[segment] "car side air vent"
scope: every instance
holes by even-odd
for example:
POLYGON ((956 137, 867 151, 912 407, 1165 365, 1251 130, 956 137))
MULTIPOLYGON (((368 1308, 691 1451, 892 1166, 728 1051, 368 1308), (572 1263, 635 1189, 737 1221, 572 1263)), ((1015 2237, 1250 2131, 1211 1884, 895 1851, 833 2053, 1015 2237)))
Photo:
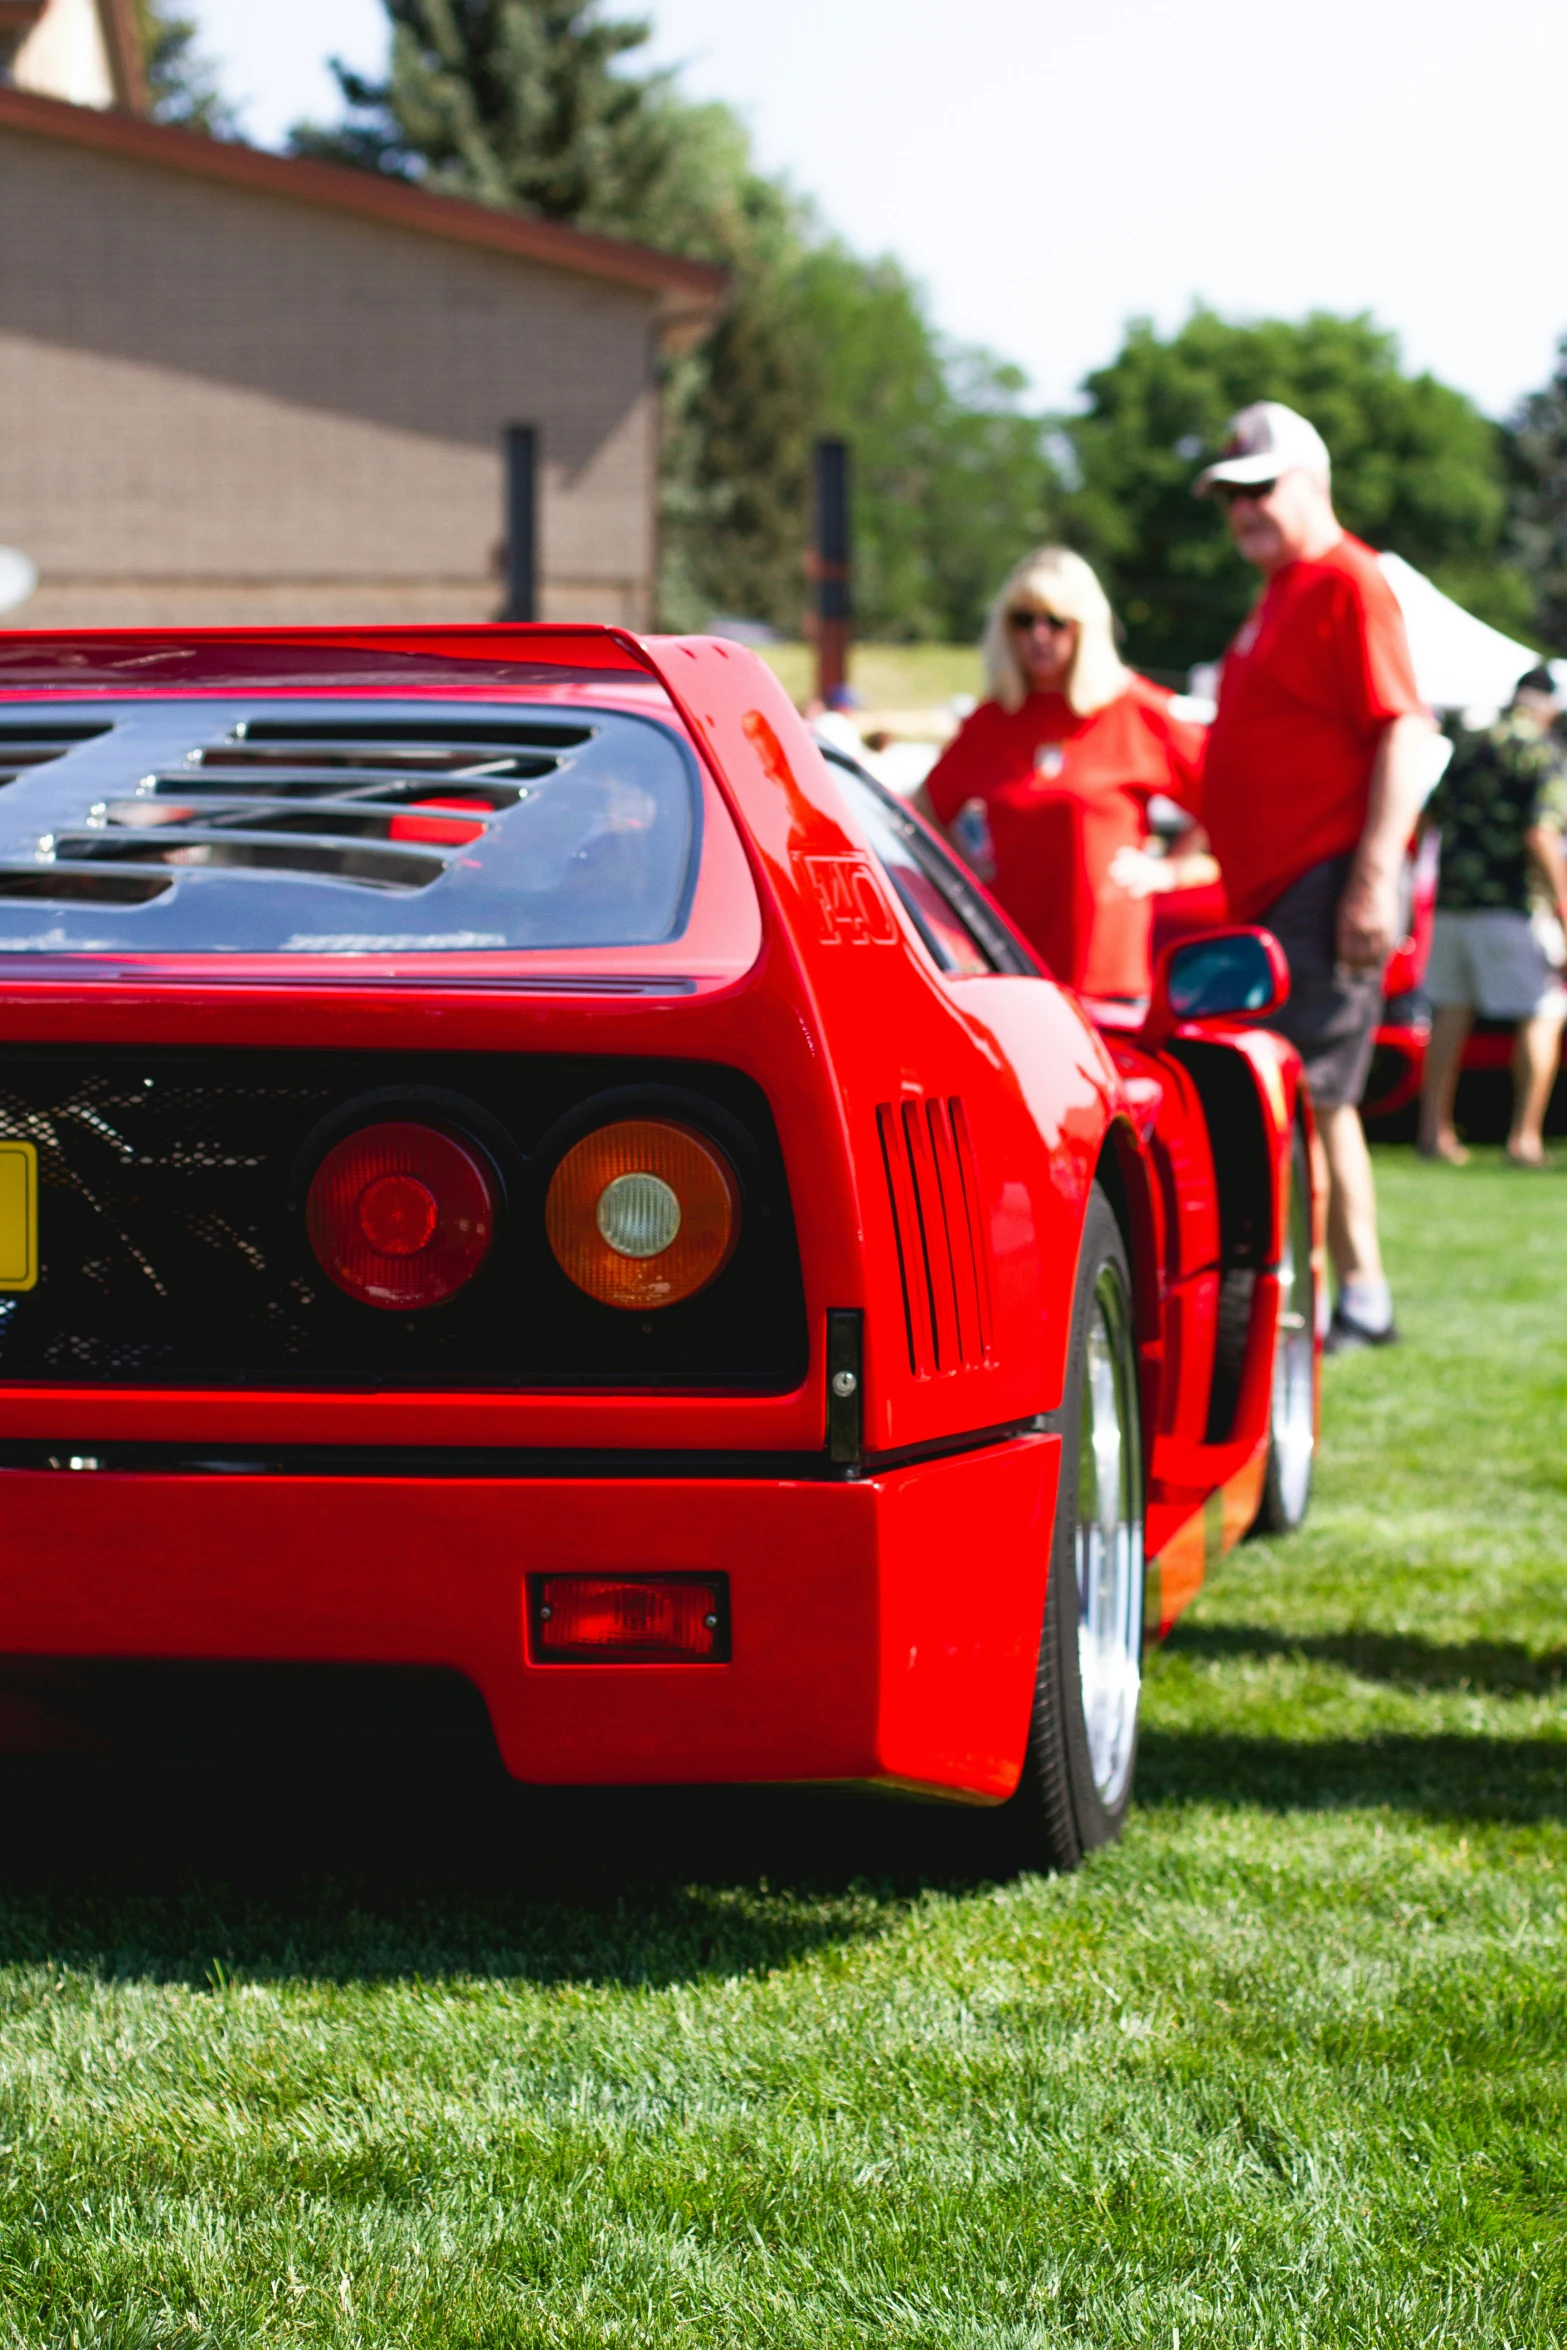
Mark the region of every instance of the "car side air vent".
POLYGON ((993 1327, 988 1256, 972 1146, 962 1099, 936 1097, 878 1106, 877 1120, 897 1249, 911 1371, 919 1378, 978 1366, 991 1356, 993 1327))
POLYGON ((38 720, 0 721, 0 786, 14 782, 24 773, 61 757, 81 743, 94 740, 111 731, 110 724, 80 723, 48 723, 38 720))
POLYGON ((108 801, 93 811, 90 829, 59 833, 43 845, 58 865, 235 869, 318 875, 379 890, 419 890, 442 876, 452 851, 475 842, 594 731, 590 725, 501 719, 474 724, 358 721, 299 723, 271 719, 241 721, 219 740, 190 750, 181 766, 143 777, 134 796, 108 801))

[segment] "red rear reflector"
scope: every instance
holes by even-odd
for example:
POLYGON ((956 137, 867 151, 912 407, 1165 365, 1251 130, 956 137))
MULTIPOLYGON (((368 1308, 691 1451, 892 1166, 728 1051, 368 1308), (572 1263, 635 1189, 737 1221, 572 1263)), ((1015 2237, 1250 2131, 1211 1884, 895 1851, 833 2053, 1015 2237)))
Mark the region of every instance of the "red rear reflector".
POLYGON ((728 1654, 727 1578, 723 1577, 579 1576, 534 1577, 531 1584, 532 1647, 540 1661, 724 1661, 728 1654))

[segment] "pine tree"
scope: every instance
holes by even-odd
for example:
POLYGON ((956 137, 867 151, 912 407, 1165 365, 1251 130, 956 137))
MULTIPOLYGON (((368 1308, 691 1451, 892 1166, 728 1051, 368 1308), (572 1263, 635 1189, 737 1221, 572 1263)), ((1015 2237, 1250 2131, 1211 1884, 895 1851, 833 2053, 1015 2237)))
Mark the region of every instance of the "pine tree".
POLYGON ((647 24, 600 22, 595 0, 385 0, 393 30, 388 77, 376 82, 332 61, 348 109, 344 124, 328 130, 302 125, 292 136, 295 151, 420 178, 429 187, 563 221, 624 232, 641 218, 668 165, 675 123, 663 106, 664 77, 637 79, 614 68, 650 37, 647 24))
POLYGON ((135 20, 142 47, 149 92, 149 110, 155 120, 218 137, 238 138, 239 128, 236 113, 221 92, 214 67, 198 48, 200 29, 195 19, 174 12, 163 0, 134 0, 135 20))

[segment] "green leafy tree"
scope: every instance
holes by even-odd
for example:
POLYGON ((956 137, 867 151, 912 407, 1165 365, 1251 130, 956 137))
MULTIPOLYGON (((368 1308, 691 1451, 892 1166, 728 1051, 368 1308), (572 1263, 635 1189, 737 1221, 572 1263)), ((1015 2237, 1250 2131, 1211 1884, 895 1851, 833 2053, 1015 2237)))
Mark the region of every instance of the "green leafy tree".
POLYGON ((1135 662, 1173 676, 1221 652, 1256 595, 1257 575, 1235 554, 1215 505, 1190 494, 1200 463, 1218 452, 1227 416, 1255 399, 1278 398, 1312 418, 1333 453, 1335 504, 1345 524, 1375 547, 1398 552, 1477 615, 1514 631, 1527 628, 1532 605, 1528 583, 1502 555, 1508 491, 1502 434, 1465 396, 1427 374, 1405 375, 1396 338, 1365 318, 1315 313, 1300 322, 1229 323, 1201 308, 1167 341, 1146 321, 1134 322, 1115 361, 1086 379, 1087 412, 1065 423, 1080 479, 1068 503, 1069 527, 1081 546, 1101 563, 1135 662))
POLYGON ((1552 381, 1521 403, 1511 420, 1507 438, 1511 495, 1508 543, 1515 564, 1528 583, 1535 600, 1535 627, 1556 654, 1567 652, 1567 340, 1563 341, 1552 381))
POLYGON ((851 444, 856 625, 867 637, 958 639, 976 635, 999 579, 1018 554, 1045 532, 1056 486, 1040 422, 1020 412, 1021 377, 981 352, 948 352, 928 323, 917 289, 892 261, 865 262, 834 240, 800 241, 775 189, 760 181, 752 202, 753 246, 731 246, 732 298, 714 333, 670 387, 671 439, 664 535, 666 611, 684 625, 714 611, 746 612, 793 631, 807 596, 802 566, 813 441, 822 434, 842 435, 851 444))
POLYGON ((894 261, 864 262, 836 243, 808 254, 800 272, 808 346, 822 357, 815 395, 815 427, 842 434, 854 447, 857 542, 856 596, 861 625, 872 636, 959 639, 977 635, 990 599, 1015 558, 1048 533, 1058 488, 1045 448, 1045 425, 1021 409, 1024 377, 982 350, 948 347, 933 330, 918 289, 894 261))
POLYGON ((635 226, 643 240, 721 265, 728 275, 727 298, 704 341, 666 367, 660 605, 667 626, 698 627, 714 612, 746 614, 794 630, 801 614, 812 422, 818 406, 819 358, 802 305, 799 272, 809 233, 809 213, 786 189, 752 170, 746 133, 725 107, 682 108, 666 99, 679 124, 669 168, 635 226))
POLYGON ((195 20, 166 5, 164 0, 134 0, 134 11, 147 76, 150 112, 155 120, 218 137, 236 138, 240 135, 237 115, 219 87, 216 69, 199 48, 200 28, 195 20))

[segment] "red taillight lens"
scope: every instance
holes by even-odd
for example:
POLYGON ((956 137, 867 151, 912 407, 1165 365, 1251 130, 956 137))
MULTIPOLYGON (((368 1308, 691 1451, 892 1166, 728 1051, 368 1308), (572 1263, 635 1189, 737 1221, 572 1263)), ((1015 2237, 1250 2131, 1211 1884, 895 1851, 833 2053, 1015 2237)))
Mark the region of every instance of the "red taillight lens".
POLYGON ((476 1274, 489 1249, 495 1222, 494 1181, 478 1153, 437 1129, 397 1121, 360 1129, 335 1147, 318 1167, 307 1194, 306 1219, 311 1245, 324 1270, 337 1285, 358 1301, 390 1311, 414 1310, 444 1302, 476 1274))
POLYGON ((583 1576, 536 1577, 532 1584, 532 1646, 540 1661, 724 1661, 729 1651, 726 1577, 583 1576))

